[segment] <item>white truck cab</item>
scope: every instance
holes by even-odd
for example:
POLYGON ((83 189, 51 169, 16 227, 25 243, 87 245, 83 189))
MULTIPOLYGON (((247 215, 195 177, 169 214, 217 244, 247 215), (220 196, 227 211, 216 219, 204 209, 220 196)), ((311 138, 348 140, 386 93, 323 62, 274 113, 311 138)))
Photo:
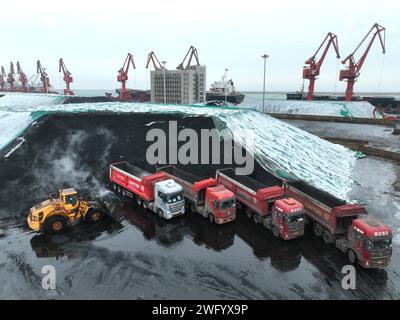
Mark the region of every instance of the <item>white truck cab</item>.
POLYGON ((182 186, 178 184, 172 179, 165 180, 155 183, 154 188, 154 211, 162 217, 166 219, 170 219, 178 215, 184 214, 185 210, 185 203, 182 186))

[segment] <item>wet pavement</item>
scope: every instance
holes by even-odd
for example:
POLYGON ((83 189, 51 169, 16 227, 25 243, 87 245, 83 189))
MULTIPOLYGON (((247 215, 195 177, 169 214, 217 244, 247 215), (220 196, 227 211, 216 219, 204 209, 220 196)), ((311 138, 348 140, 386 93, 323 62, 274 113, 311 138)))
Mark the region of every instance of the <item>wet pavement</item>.
MULTIPOLYGON (((99 299, 103 298, 132 299, 400 299, 400 260, 398 255, 400 244, 400 192, 394 188, 399 178, 399 165, 390 161, 369 157, 357 161, 355 172, 357 183, 352 192, 351 197, 366 204, 369 214, 377 217, 392 227, 394 234, 394 253, 390 266, 385 270, 364 270, 357 267, 356 290, 343 290, 341 268, 348 263, 346 257, 336 249, 325 244, 307 229, 304 238, 286 241, 274 238, 267 230, 249 220, 239 212, 237 222, 221 226, 212 225, 200 216, 190 213, 167 223, 155 215, 109 193, 107 183, 107 165, 111 162, 126 159, 143 164, 144 137, 148 123, 154 122, 162 126, 165 119, 172 119, 172 115, 111 117, 73 115, 69 116, 53 116, 42 121, 25 136, 27 142, 7 159, 0 159, 0 204, 0 298, 37 299, 53 298, 58 299, 99 299), (25 221, 28 208, 59 186, 75 185, 83 194, 107 196, 115 205, 112 217, 94 225, 82 224, 70 229, 63 235, 52 236, 38 235, 28 230, 25 221), (56 270, 56 290, 43 291, 41 270, 44 265, 53 265, 56 270)), ((214 125, 210 119, 188 117, 177 119, 181 127, 204 128, 214 125)), ((189 169, 201 175, 211 175, 216 166, 193 166, 189 169)))

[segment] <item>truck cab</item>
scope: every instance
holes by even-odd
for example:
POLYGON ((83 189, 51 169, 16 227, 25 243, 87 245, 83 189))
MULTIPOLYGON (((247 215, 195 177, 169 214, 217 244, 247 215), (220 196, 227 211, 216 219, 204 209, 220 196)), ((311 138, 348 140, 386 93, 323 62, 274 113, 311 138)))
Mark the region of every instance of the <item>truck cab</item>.
POLYGON ((214 223, 220 224, 235 220, 236 211, 235 204, 235 196, 232 192, 221 185, 206 188, 205 200, 206 206, 206 211, 210 213, 210 218, 211 220, 215 219, 214 223))
POLYGON ((183 191, 182 186, 178 184, 172 179, 156 182, 154 186, 154 211, 158 213, 161 218, 170 219, 178 215, 184 214, 185 211, 183 191))
MULTIPOLYGON (((301 203, 292 198, 284 198, 282 199, 276 200, 272 209, 271 219, 272 227, 273 234, 276 236, 280 235, 283 240, 288 240, 305 235, 304 234, 305 216, 305 212, 304 207, 301 203)), ((265 220, 265 223, 268 223, 268 220, 265 220)))
POLYGON ((364 218, 354 219, 348 230, 347 236, 348 237, 336 240, 336 246, 342 251, 347 254, 349 261, 354 264, 358 263, 365 268, 384 268, 389 264, 392 253, 392 233, 391 229, 378 220, 368 217, 364 218))

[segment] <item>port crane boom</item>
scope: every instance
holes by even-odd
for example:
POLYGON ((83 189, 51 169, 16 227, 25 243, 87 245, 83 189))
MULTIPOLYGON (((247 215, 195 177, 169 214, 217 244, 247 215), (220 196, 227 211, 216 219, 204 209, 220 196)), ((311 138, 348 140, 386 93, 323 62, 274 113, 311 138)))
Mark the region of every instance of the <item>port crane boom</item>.
POLYGON ((308 91, 307 100, 312 100, 314 95, 314 91, 315 81, 320 73, 320 69, 328 52, 331 45, 334 47, 336 54, 336 58, 338 59, 340 58, 338 42, 337 36, 333 33, 329 32, 321 44, 312 57, 311 57, 304 63, 309 66, 303 69, 303 79, 309 79, 309 86, 308 91), (317 62, 316 57, 317 55, 326 42, 326 46, 319 60, 317 62))
POLYGON ((0 85, 1 91, 5 91, 6 75, 5 70, 3 66, 1 66, 0 75, 0 85))
POLYGON ((40 60, 38 60, 37 63, 37 73, 40 74, 40 79, 42 83, 43 86, 41 90, 42 93, 48 93, 49 91, 50 83, 48 75, 45 70, 42 66, 40 60))
POLYGON ((146 70, 149 66, 150 62, 152 63, 155 70, 159 70, 164 68, 161 64, 157 57, 153 51, 151 51, 148 55, 146 66, 146 70))
POLYGON ((64 62, 62 58, 60 58, 59 63, 59 72, 63 72, 63 79, 66 85, 66 87, 64 90, 64 95, 74 95, 73 91, 70 89, 70 85, 73 81, 73 79, 72 75, 68 69, 66 67, 64 62))
POLYGON ((9 84, 9 91, 12 92, 14 91, 14 87, 15 79, 14 75, 15 75, 14 69, 14 65, 13 62, 10 62, 10 71, 7 77, 7 81, 9 84))
POLYGON ((130 53, 128 53, 124 63, 122 67, 118 71, 117 81, 122 83, 121 84, 121 88, 120 97, 119 97, 121 101, 129 101, 132 99, 130 94, 126 92, 126 83, 128 79, 128 74, 130 66, 131 64, 134 69, 136 69, 133 58, 133 55, 130 53))
POLYGON ((347 85, 345 97, 345 101, 351 101, 353 96, 353 92, 354 84, 359 76, 362 67, 376 37, 378 36, 382 49, 384 55, 385 53, 385 28, 376 23, 373 26, 353 52, 346 57, 341 63, 344 64, 349 63, 347 68, 340 71, 339 80, 342 81, 347 80, 347 85), (375 29, 375 31, 365 51, 361 57, 356 63, 354 55, 365 41, 368 37, 375 29))
POLYGON ((28 90, 27 86, 28 80, 27 76, 26 75, 23 71, 19 62, 18 60, 17 65, 17 72, 19 75, 19 79, 21 83, 21 88, 22 92, 27 92, 28 90))
POLYGON ((198 67, 200 65, 198 55, 197 49, 193 46, 190 46, 190 47, 183 60, 177 67, 178 71, 179 70, 189 69, 193 57, 195 57, 197 64, 198 67), (186 67, 184 67, 184 64, 188 56, 189 56, 188 62, 186 65, 186 67))

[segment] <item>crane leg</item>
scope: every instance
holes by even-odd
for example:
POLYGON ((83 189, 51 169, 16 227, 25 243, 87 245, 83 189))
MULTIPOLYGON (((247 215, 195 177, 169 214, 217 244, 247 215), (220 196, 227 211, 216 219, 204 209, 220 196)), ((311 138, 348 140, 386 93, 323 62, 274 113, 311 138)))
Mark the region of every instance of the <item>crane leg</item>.
POLYGON ((348 79, 346 91, 345 96, 345 101, 352 101, 353 94, 353 90, 355 81, 354 79, 348 79))
POLYGON ((308 90, 307 100, 313 100, 314 93, 315 79, 310 79, 308 90))

